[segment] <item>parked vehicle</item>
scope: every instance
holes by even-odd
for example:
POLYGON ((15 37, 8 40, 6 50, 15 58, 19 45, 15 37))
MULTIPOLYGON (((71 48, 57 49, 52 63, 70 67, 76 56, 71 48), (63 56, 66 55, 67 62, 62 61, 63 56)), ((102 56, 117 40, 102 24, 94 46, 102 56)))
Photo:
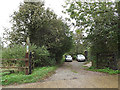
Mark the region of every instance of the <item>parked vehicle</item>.
POLYGON ((71 61, 72 63, 72 59, 71 55, 66 55, 65 57, 65 61, 71 61))
POLYGON ((76 57, 77 61, 85 61, 85 56, 81 54, 77 55, 77 59, 76 57))

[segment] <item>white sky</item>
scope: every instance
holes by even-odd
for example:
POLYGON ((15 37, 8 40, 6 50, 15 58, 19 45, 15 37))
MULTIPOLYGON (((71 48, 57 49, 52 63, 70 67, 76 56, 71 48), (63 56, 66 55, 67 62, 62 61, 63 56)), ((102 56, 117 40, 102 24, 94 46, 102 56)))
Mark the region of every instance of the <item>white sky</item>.
MULTIPOLYGON (((24 0, 1 0, 0 3, 0 13, 1 11, 0 16, 0 37, 2 37, 2 32, 3 34, 4 28, 2 27, 10 28, 11 26, 10 22, 9 21, 11 20, 10 15, 12 15, 14 11, 18 10, 19 6, 19 5, 22 1, 22 4, 24 0)), ((62 14, 63 7, 61 5, 65 4, 65 2, 64 4, 65 0, 43 0, 45 1, 45 5, 46 7, 50 7, 59 17, 62 16, 64 17, 64 14, 62 14)))

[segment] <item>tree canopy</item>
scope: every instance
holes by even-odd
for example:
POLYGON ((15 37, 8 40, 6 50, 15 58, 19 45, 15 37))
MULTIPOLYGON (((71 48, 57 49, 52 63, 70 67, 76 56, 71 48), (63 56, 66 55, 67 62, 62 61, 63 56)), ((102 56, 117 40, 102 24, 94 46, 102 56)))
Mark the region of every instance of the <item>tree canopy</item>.
MULTIPOLYGON (((82 2, 82 0, 67 0, 66 2, 66 6, 63 7, 67 9, 66 10, 64 13, 68 13, 68 14, 70 17, 71 18, 67 20, 75 20, 75 22, 73 22, 73 25, 77 27, 78 27, 82 28, 79 30, 84 31, 87 33, 87 37, 83 40, 85 40, 89 43, 88 46, 91 53, 91 56, 89 57, 96 57, 96 54, 99 53, 108 52, 108 53, 112 52, 117 53, 118 51, 118 30, 119 32, 118 23, 118 3, 116 2, 104 1, 106 2, 97 1, 99 2, 90 2, 92 3, 86 2, 82 2)), ((92 58, 91 60, 96 60, 96 58, 92 58)))
POLYGON ((118 20, 117 3, 109 2, 94 2, 92 3, 84 2, 76 0, 73 1, 67 0, 68 2, 67 1, 66 5, 69 6, 66 10, 66 12, 70 15, 71 19, 74 19, 75 21, 74 25, 79 27, 83 28, 82 30, 86 31, 87 35, 88 34, 87 38, 90 42, 95 44, 99 46, 100 44, 102 44, 101 46, 107 47, 107 49, 102 49, 104 50, 113 51, 117 51, 117 42, 118 44, 117 40, 118 40, 117 38, 118 26, 117 24, 118 20))
POLYGON ((12 14, 12 19, 11 21, 13 24, 11 29, 13 30, 8 33, 9 37, 9 39, 11 43, 10 45, 14 44, 12 43, 19 44, 24 44, 26 42, 26 38, 29 37, 30 39, 30 43, 33 44, 37 45, 39 47, 46 46, 49 51, 51 55, 51 56, 55 57, 56 61, 58 61, 59 62, 62 57, 62 56, 65 52, 69 51, 72 46, 72 37, 69 32, 70 29, 69 28, 65 22, 63 22, 61 18, 57 18, 57 15, 52 11, 49 8, 45 9, 44 4, 43 2, 24 2, 24 3, 20 5, 19 10, 14 12, 13 16, 12 14))

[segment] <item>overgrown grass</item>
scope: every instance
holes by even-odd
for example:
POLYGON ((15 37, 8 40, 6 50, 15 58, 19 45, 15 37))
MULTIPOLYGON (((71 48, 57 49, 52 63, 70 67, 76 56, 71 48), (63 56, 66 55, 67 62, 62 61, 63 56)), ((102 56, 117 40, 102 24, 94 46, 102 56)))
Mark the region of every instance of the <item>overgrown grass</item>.
POLYGON ((120 74, 120 70, 115 70, 107 68, 103 69, 97 69, 92 66, 91 67, 86 70, 88 70, 98 72, 102 72, 110 74, 120 74))
POLYGON ((10 73, 11 72, 0 72, 0 76, 3 76, 10 73))
POLYGON ((58 66, 53 66, 51 67, 47 67, 35 68, 32 74, 28 75, 25 75, 23 72, 19 73, 15 73, 8 75, 2 76, 2 83, 1 81, 2 85, 7 85, 14 84, 18 83, 17 84, 27 83, 31 83, 36 82, 41 80, 47 76, 49 76, 49 73, 54 71, 54 69, 55 71, 58 66))

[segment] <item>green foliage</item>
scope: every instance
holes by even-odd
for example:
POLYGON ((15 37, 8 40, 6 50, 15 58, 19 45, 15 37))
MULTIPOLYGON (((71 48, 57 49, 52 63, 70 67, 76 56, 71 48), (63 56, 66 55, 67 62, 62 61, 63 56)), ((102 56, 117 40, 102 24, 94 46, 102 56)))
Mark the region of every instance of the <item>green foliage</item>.
POLYGON ((18 84, 27 83, 31 83, 42 80, 43 78, 49 75, 49 72, 52 72, 58 67, 54 66, 52 67, 47 67, 35 68, 32 74, 28 75, 24 75, 23 73, 16 73, 8 75, 3 76, 2 79, 2 85, 8 85, 17 83, 18 84))
MULTIPOLYGON (((3 49, 2 52, 2 58, 5 59, 21 59, 25 58, 26 47, 21 45, 18 45, 14 44, 13 47, 8 47, 3 49)), ((25 65, 24 61, 13 61, 7 60, 3 60, 2 63, 3 66, 24 66, 25 65)))
POLYGON ((3 59, 7 59, 20 58, 25 58, 26 47, 21 45, 18 45, 14 44, 13 47, 9 47, 5 48, 2 52, 2 57, 3 59))
POLYGON ((73 0, 69 0, 68 2, 67 0, 66 6, 69 6, 67 7, 66 8, 66 12, 70 15, 71 19, 68 20, 70 20, 74 19, 75 21, 74 26, 75 26, 79 27, 81 31, 84 30, 87 34, 87 35, 86 39, 85 39, 88 45, 86 46, 91 48, 89 52, 88 52, 90 56, 91 60, 93 60, 95 66, 96 62, 96 55, 97 53, 108 52, 118 52, 118 25, 117 27, 118 19, 118 15, 119 17, 117 10, 118 10, 116 2, 102 2, 100 1, 91 3, 79 1, 77 0, 71 1, 73 0))
MULTIPOLYGON (((51 32, 49 29, 50 28, 53 28, 53 26, 51 25, 54 20, 56 20, 56 16, 57 17, 53 12, 49 10, 49 9, 48 7, 45 11, 44 4, 43 2, 36 2, 30 3, 32 2, 28 2, 26 3, 21 4, 18 11, 15 11, 13 15, 12 14, 12 18, 11 22, 13 23, 12 30, 13 31, 9 32, 9 36, 10 36, 9 38, 11 42, 11 44, 14 43, 18 44, 19 43, 21 44, 26 42, 26 38, 29 37, 30 39, 30 41, 33 45, 33 43, 38 45, 40 46, 41 44, 41 46, 47 42, 43 41, 50 38, 51 40, 51 37, 48 38, 49 35, 51 35, 51 32)), ((55 34, 54 31, 52 34, 55 34)))
MULTIPOLYGON (((11 20, 13 25, 12 26, 12 31, 8 31, 8 33, 5 33, 10 37, 6 38, 9 39, 11 43, 10 42, 11 47, 13 43, 19 44, 23 44, 26 43, 26 38, 28 37, 30 38, 30 42, 31 44, 35 44, 38 48, 39 47, 45 46, 49 52, 51 57, 56 60, 57 63, 59 63, 62 58, 62 56, 64 53, 69 51, 72 46, 72 37, 69 30, 70 30, 66 23, 64 23, 61 18, 58 19, 56 14, 54 14, 52 10, 51 12, 49 8, 45 9, 44 7, 44 3, 40 2, 36 2, 32 3, 31 2, 27 2, 20 5, 19 10, 14 12, 14 13, 12 16, 12 20, 11 20)), ((46 59, 52 63, 54 63, 54 61, 48 59, 48 58, 44 58, 44 54, 41 54, 40 56, 43 61, 46 59)), ((48 56, 47 52, 46 53, 48 56)), ((45 53, 44 51, 43 53, 45 53)))
POLYGON ((76 33, 72 33, 73 45, 69 53, 69 54, 74 55, 75 54, 76 55, 82 53, 80 54, 84 54, 85 49, 86 51, 87 44, 84 39, 85 37, 83 34, 83 30, 79 28, 80 29, 76 29, 75 32, 76 33))
POLYGON ((84 43, 83 37, 84 39, 83 32, 82 33, 81 29, 77 29, 75 34, 73 34, 74 46, 73 50, 73 54, 77 54, 76 55, 80 53, 84 53, 85 48, 84 45, 83 41, 84 43))
POLYGON ((48 66, 55 65, 56 61, 53 57, 50 57, 50 53, 49 52, 46 48, 45 46, 40 47, 34 46, 33 48, 35 49, 31 50, 35 52, 35 56, 33 57, 35 57, 33 62, 36 64, 34 65, 38 67, 39 65, 40 67, 43 66, 48 66))
POLYGON ((65 62, 65 58, 62 58, 62 59, 59 65, 61 65, 65 62))
POLYGON ((0 76, 4 76, 5 75, 10 74, 10 72, 0 72, 0 76))
POLYGON ((102 69, 94 69, 96 68, 92 66, 92 68, 91 66, 88 70, 92 71, 101 72, 107 73, 110 74, 120 74, 120 70, 113 70, 108 68, 102 69))
MULTIPOLYGON (((29 46, 30 48, 29 52, 30 51, 34 51, 35 53, 35 57, 33 61, 35 65, 35 67, 38 66, 48 66, 55 65, 56 62, 54 58, 50 57, 50 53, 49 52, 46 48, 45 46, 39 47, 38 47, 35 45, 31 45, 29 46)), ((14 44, 14 45, 11 46, 13 47, 8 47, 3 50, 2 54, 2 58, 5 59, 20 59, 21 57, 21 59, 25 58, 26 48, 26 46, 18 45, 14 44)), ((8 65, 13 64, 16 66, 17 64, 16 64, 12 61, 7 60, 9 61, 3 60, 3 62, 2 62, 4 66, 8 65)), ((24 66, 26 64, 22 61, 17 61, 18 65, 20 66, 24 66)))
POLYGON ((72 55, 73 60, 76 60, 77 55, 72 55))

